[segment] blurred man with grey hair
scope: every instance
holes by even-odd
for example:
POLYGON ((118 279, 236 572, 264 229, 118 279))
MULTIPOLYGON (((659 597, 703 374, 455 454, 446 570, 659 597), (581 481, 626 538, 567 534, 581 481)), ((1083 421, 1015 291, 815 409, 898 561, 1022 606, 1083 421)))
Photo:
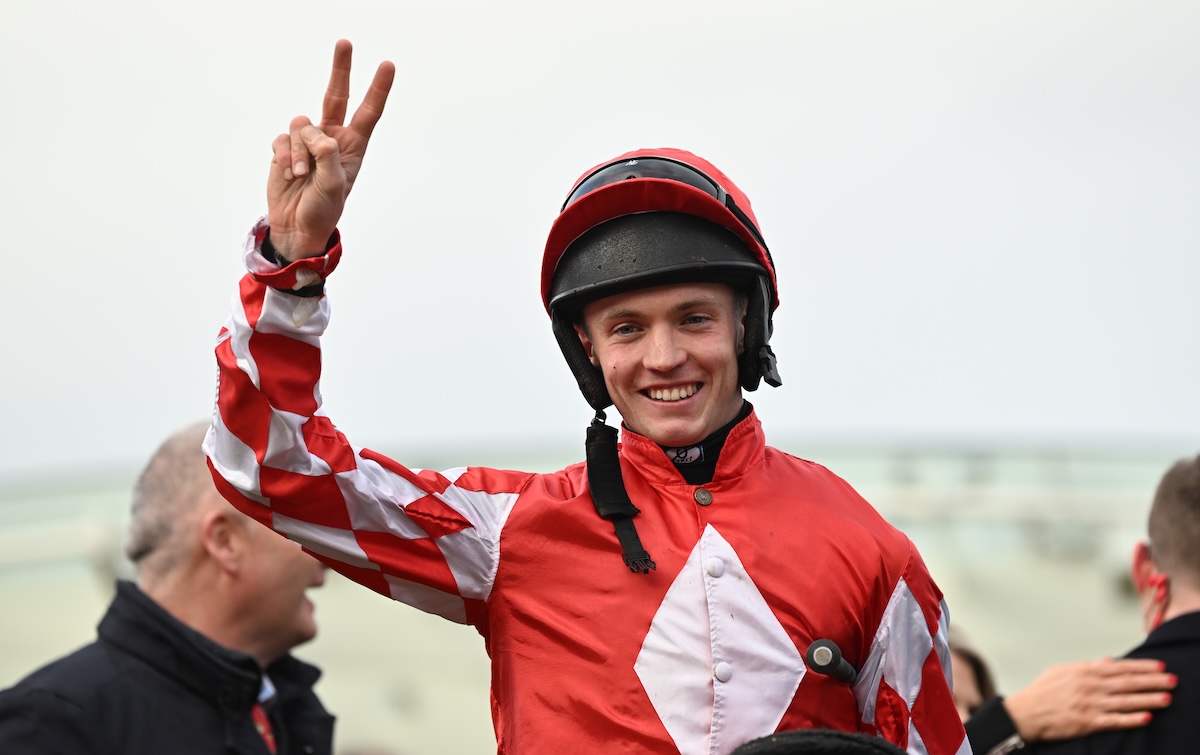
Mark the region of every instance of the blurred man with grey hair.
POLYGON ((97 641, 36 671, 0 696, 0 753, 162 753, 329 754, 332 749, 333 721, 311 689, 321 672, 289 655, 290 649, 315 637, 317 629, 306 590, 324 583, 324 567, 298 547, 258 525, 227 503, 214 487, 201 446, 207 421, 174 434, 157 450, 135 484, 126 554, 137 568, 137 582, 118 581, 115 597, 99 625, 97 641))

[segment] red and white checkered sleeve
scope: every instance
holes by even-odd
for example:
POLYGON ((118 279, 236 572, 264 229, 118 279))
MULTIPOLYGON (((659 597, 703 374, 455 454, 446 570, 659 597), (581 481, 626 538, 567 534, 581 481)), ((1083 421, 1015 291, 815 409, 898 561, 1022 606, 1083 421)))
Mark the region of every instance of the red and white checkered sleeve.
POLYGON ((971 749, 952 697, 950 660, 947 634, 949 615, 946 603, 914 546, 910 543, 910 558, 889 599, 854 688, 864 726, 905 749, 911 755, 970 755, 971 749))
POLYGON ((235 507, 293 540, 334 569, 383 594, 462 623, 473 623, 489 594, 498 567, 500 530, 530 475, 466 467, 441 473, 409 469, 371 450, 354 448, 321 411, 320 374, 320 339, 329 319, 326 297, 295 297, 275 266, 259 274, 265 261, 256 252, 264 231, 262 221, 247 241, 247 266, 251 272, 242 279, 231 316, 217 338, 218 385, 215 410, 204 446, 217 488, 235 507))

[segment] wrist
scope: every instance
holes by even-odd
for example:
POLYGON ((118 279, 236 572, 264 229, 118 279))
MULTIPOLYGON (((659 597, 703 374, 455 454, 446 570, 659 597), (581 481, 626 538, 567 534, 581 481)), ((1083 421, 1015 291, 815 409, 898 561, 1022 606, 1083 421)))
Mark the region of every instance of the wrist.
POLYGON ((1001 704, 1010 719, 1017 734, 1026 742, 1042 741, 1042 732, 1038 725, 1036 710, 1030 710, 1023 695, 1024 689, 1002 699, 1001 704))
POLYGON ((328 242, 326 252, 318 256, 303 257, 293 261, 280 254, 270 236, 274 235, 265 218, 261 218, 244 249, 246 270, 259 282, 279 291, 302 297, 321 297, 324 292, 324 280, 336 268, 341 257, 342 249, 339 232, 335 229, 328 242))
POLYGON ((324 239, 315 239, 311 236, 283 231, 277 228, 268 228, 263 244, 263 256, 283 267, 300 259, 323 256, 329 252, 335 244, 337 236, 336 230, 324 239))
POLYGON ((325 256, 338 244, 339 234, 335 230, 321 246, 319 250, 303 252, 295 249, 314 249, 314 245, 310 241, 298 247, 285 238, 285 242, 280 242, 278 233, 272 235, 272 229, 268 228, 262 240, 260 247, 260 253, 266 259, 282 268, 300 259, 325 256))

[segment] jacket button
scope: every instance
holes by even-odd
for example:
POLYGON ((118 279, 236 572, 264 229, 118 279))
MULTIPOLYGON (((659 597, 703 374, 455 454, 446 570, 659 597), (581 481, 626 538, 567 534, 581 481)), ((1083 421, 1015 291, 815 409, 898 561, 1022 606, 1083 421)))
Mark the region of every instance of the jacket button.
POLYGON ((716 664, 714 668, 714 676, 717 681, 726 682, 731 679, 733 671, 731 664, 722 661, 716 664))
POLYGON ((694 499, 699 505, 706 506, 710 505, 712 503, 713 497, 712 493, 706 489, 702 488, 698 488, 694 493, 694 499))
POLYGON ((705 570, 708 575, 715 578, 721 577, 725 572, 725 564, 723 560, 719 558, 713 557, 705 560, 705 570))

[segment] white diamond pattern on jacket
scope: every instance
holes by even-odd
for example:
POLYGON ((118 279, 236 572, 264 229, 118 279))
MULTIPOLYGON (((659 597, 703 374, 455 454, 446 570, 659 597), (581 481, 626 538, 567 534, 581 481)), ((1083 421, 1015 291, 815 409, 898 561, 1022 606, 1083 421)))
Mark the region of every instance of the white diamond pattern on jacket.
POLYGON ((681 753, 708 755, 726 754, 747 740, 775 731, 806 672, 802 656, 748 575, 734 548, 709 524, 661 603, 635 662, 635 670, 656 711, 681 753))

